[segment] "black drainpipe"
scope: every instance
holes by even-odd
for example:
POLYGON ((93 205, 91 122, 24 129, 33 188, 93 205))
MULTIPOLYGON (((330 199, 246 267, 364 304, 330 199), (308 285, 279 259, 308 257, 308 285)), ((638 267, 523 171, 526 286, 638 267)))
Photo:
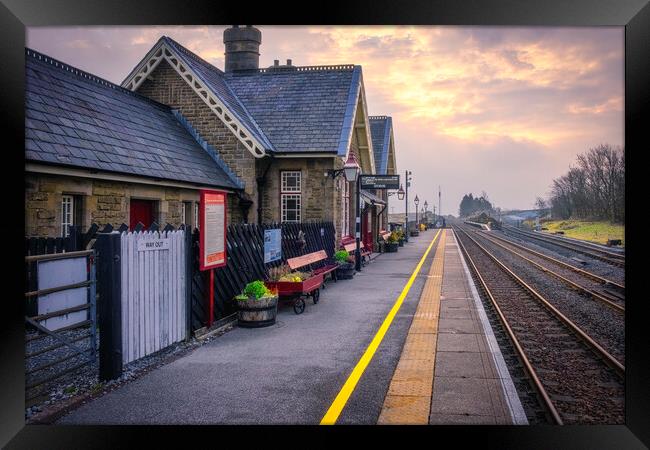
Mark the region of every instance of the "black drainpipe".
POLYGON ((257 209, 258 217, 258 225, 262 225, 263 194, 264 188, 266 184, 268 171, 274 160, 273 153, 266 153, 269 157, 269 161, 264 170, 262 176, 256 178, 258 191, 258 205, 257 209))

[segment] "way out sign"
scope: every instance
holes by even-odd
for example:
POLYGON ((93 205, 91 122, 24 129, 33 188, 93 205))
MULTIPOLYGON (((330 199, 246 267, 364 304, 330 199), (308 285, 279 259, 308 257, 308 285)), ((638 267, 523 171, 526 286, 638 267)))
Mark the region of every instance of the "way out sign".
POLYGON ((200 221, 200 270, 207 270, 220 267, 226 265, 226 247, 225 243, 226 233, 226 200, 227 196, 226 192, 221 191, 201 190, 199 211, 200 221))
POLYGON ((138 251, 143 251, 164 250, 169 250, 170 246, 168 237, 163 239, 147 240, 142 240, 138 241, 138 251))

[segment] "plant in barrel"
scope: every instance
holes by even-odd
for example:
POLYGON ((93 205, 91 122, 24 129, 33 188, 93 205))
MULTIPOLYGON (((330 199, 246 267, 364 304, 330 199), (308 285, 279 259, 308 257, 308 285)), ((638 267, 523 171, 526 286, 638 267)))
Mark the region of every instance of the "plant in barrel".
POLYGON ((352 262, 353 259, 346 250, 340 250, 335 253, 334 257, 337 262, 339 266, 336 270, 337 279, 352 279, 355 273, 355 268, 352 262))
POLYGON ((397 232, 393 231, 386 240, 385 249, 386 252, 396 252, 398 251, 399 241, 399 236, 397 232))
POLYGON ((238 307, 238 325, 244 327, 263 327, 273 325, 276 321, 278 294, 267 287, 263 281, 257 280, 249 283, 245 286, 241 294, 235 297, 238 307))

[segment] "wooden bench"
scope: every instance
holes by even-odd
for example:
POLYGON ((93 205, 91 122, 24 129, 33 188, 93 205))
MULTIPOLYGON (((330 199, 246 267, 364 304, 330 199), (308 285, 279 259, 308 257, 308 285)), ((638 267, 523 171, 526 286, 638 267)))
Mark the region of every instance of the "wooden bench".
MULTIPOLYGON (((356 240, 350 236, 347 236, 342 238, 341 244, 344 250, 348 252, 350 255, 354 255, 356 250, 356 240)), ((363 241, 360 241, 360 251, 361 261, 364 265, 370 261, 369 257, 372 252, 366 249, 365 245, 364 245, 363 241)))
POLYGON ((391 233, 392 232, 383 230, 379 232, 379 233, 381 237, 384 241, 387 241, 391 234, 391 233))
POLYGON ((339 265, 331 261, 327 261, 328 257, 324 249, 319 251, 314 252, 297 257, 287 259, 287 263, 292 270, 309 265, 317 263, 325 260, 325 264, 320 267, 313 270, 314 275, 323 275, 324 278, 328 275, 336 282, 336 270, 339 265))

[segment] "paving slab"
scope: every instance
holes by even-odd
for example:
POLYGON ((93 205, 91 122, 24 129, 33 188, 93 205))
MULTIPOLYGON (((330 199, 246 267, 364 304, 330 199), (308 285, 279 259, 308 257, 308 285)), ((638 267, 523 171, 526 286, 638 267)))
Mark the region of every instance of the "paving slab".
POLYGON ((449 232, 445 247, 445 261, 441 291, 439 327, 429 424, 527 424, 524 412, 511 380, 479 297, 461 253, 454 234, 449 232))

